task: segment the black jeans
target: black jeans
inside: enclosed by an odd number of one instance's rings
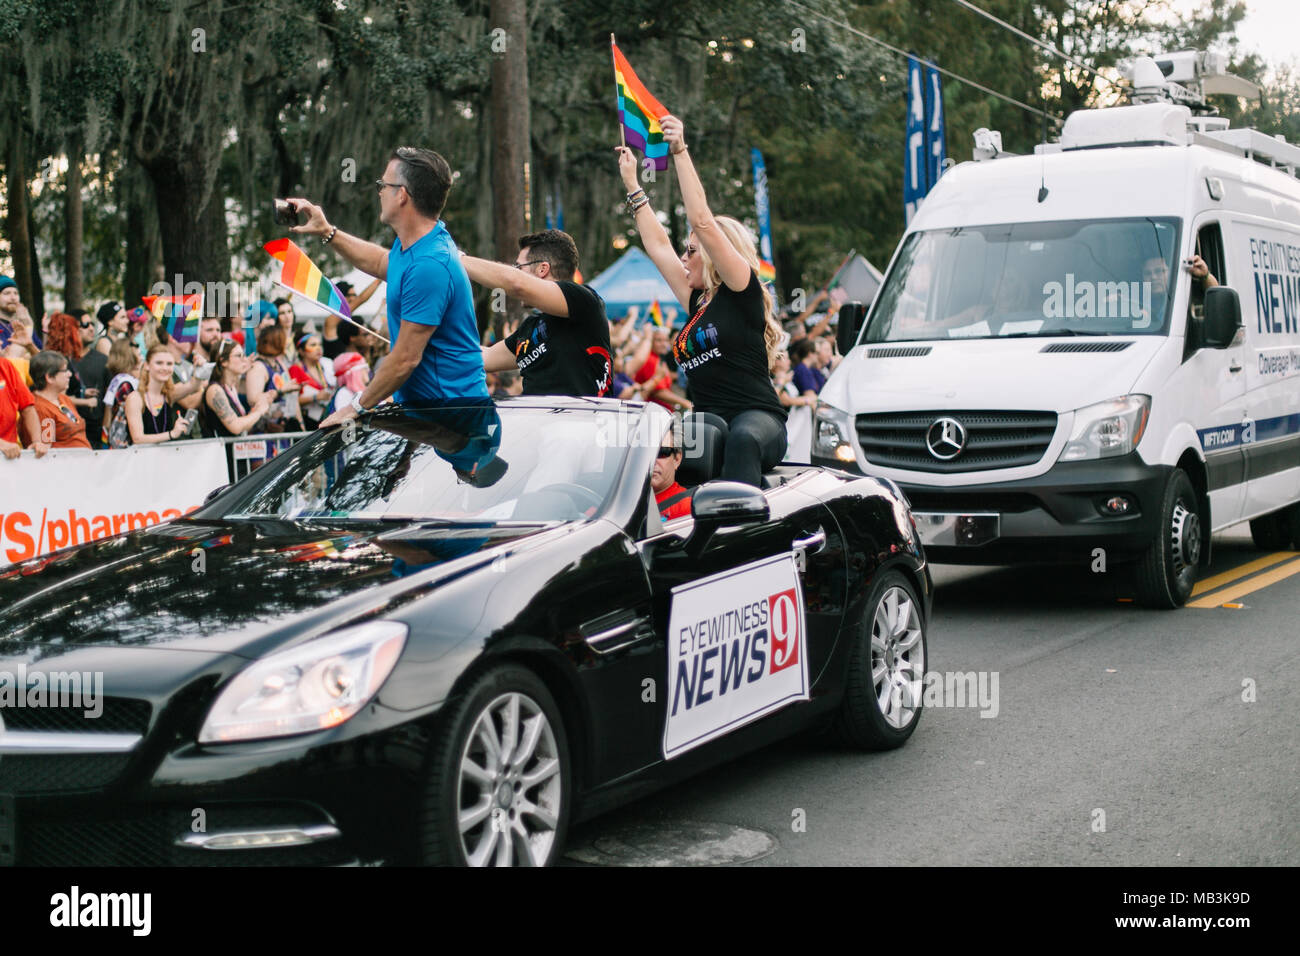
[[[737,413],[728,425],[720,416],[710,413],[692,413],[691,417],[715,425],[721,431],[724,442],[724,460],[719,478],[748,484],[761,488],[761,475],[772,469],[784,458],[787,448],[787,432],[785,423],[775,414],[757,408]]]

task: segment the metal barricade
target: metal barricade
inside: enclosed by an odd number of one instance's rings
[[[298,432],[261,435],[252,435],[204,439],[206,441],[217,441],[225,446],[229,481],[233,483],[245,477],[258,467],[301,440],[312,436],[315,432]]]

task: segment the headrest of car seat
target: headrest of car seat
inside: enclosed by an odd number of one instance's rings
[[[677,471],[677,481],[685,487],[694,487],[717,478],[722,468],[727,429],[726,423],[721,417],[707,413],[695,413],[684,418],[682,425],[683,460]]]

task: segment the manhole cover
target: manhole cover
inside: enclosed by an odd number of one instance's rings
[[[777,840],[766,832],[727,824],[686,821],[678,823],[648,824],[633,824],[617,827],[584,845],[573,848],[565,855],[582,863],[610,866],[658,867],[677,866],[717,866],[746,862],[767,856],[777,848]]]

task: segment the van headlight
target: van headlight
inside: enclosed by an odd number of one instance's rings
[[[826,403],[819,401],[814,413],[812,447],[812,455],[846,463],[854,463],[855,454],[849,439],[851,427],[851,419],[848,413]]]
[[[239,673],[216,699],[198,735],[199,743],[220,743],[287,736],[332,728],[351,718],[371,700],[392,671],[404,647],[408,631],[407,625],[392,621],[371,621],[298,645],[255,662]]]
[[[1145,395],[1129,395],[1112,399],[1076,410],[1072,434],[1058,460],[1062,462],[1099,459],[1124,455],[1134,450],[1141,439],[1149,418],[1151,398]]]

